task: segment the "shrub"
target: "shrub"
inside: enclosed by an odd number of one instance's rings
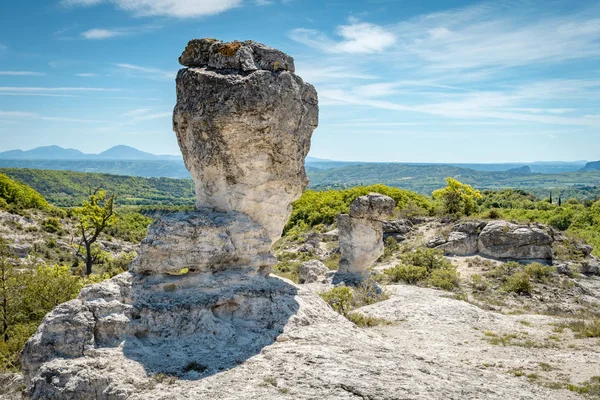
[[[24,209],[38,209],[47,210],[51,208],[50,206],[43,196],[30,187],[19,182],[12,180],[4,174],[0,174],[0,198],[4,200],[3,205],[6,204],[6,209],[10,204],[15,210]]]
[[[428,273],[427,268],[411,265],[407,265],[401,264],[386,270],[384,272],[389,278],[391,282],[404,282],[408,284],[416,284],[420,282],[425,281],[428,277]]]
[[[333,308],[337,312],[345,316],[346,316],[352,307],[352,299],[353,295],[351,289],[345,286],[336,287],[329,290],[320,294],[321,298]]]
[[[519,294],[531,294],[532,289],[532,285],[530,281],[530,277],[527,273],[523,272],[518,272],[513,275],[508,277],[505,282],[502,286],[502,289],[508,292],[513,292]]]
[[[487,214],[487,218],[492,219],[501,219],[502,217],[502,213],[496,209],[491,209]]]
[[[547,282],[552,275],[555,270],[552,266],[545,266],[539,263],[535,262],[526,266],[525,267],[525,272],[536,281],[541,282]]]
[[[550,226],[562,231],[566,231],[570,226],[573,218],[572,214],[564,213],[560,213],[562,214],[553,215],[548,222]]]
[[[42,229],[47,232],[50,233],[55,233],[61,231],[62,227],[58,218],[52,217],[45,219],[42,224]]]
[[[425,267],[429,273],[436,269],[449,269],[453,268],[452,264],[443,256],[443,251],[438,249],[418,248],[415,251],[403,254],[401,258],[404,264],[420,267]]]
[[[374,317],[370,316],[366,316],[363,314],[355,312],[347,314],[347,319],[354,323],[356,325],[360,327],[372,327],[380,325],[389,325],[392,323],[384,319]]]
[[[339,266],[339,262],[341,258],[341,254],[339,253],[333,253],[323,260],[323,264],[328,268],[331,270],[337,270]]]
[[[446,178],[447,185],[446,188],[434,191],[432,195],[434,199],[440,201],[446,214],[458,214],[462,213],[467,216],[476,211],[479,200],[483,198],[480,192],[474,189],[468,184],[464,184],[452,178]]]
[[[484,292],[485,291],[489,288],[488,282],[480,275],[479,274],[475,274],[471,276],[471,287],[472,287],[474,291]]]
[[[428,282],[430,284],[441,289],[450,291],[459,286],[460,281],[458,272],[454,269],[436,269],[431,272]]]
[[[400,250],[400,246],[395,238],[390,236],[391,237],[386,238],[384,246],[384,252],[382,256],[380,257],[378,261],[383,261],[388,259],[392,257],[394,253]]]
[[[497,266],[485,273],[485,276],[502,280],[506,280],[510,276],[518,272],[523,271],[523,267],[520,263],[516,262],[508,262]]]

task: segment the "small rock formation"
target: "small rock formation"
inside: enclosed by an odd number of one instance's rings
[[[337,225],[339,232],[339,237],[341,256],[338,272],[360,275],[364,274],[367,270],[383,253],[384,248],[383,241],[383,221],[387,218],[392,218],[396,203],[392,198],[376,193],[371,193],[365,196],[361,196],[352,202],[349,214],[342,214],[338,216]]]
[[[465,221],[467,222],[462,222],[455,225],[446,242],[440,245],[439,248],[444,250],[445,252],[460,256],[474,255],[478,250],[478,241],[479,235],[484,227],[486,226],[486,222],[482,221]]]
[[[552,245],[553,239],[549,232],[542,227],[519,225],[504,221],[492,221],[485,226],[479,235],[478,246],[478,250],[480,254],[487,256],[506,259],[523,260],[552,260],[553,256]]]
[[[299,197],[308,183],[304,168],[304,159],[309,150],[311,135],[317,124],[318,109],[316,90],[294,74],[293,59],[279,51],[254,42],[223,43],[212,39],[192,40],[179,60],[186,66],[177,76],[177,100],[173,122],[186,165],[196,182],[198,210],[164,215],[152,224],[129,271],[104,282],[85,287],[76,299],[58,306],[46,316],[38,330],[27,343],[22,354],[23,373],[29,394],[34,399],[127,399],[152,383],[151,375],[160,373],[192,380],[231,368],[258,353],[285,331],[320,321],[326,324],[339,319],[315,294],[304,292],[281,279],[268,276],[276,260],[269,249],[279,236],[291,210],[291,202]],[[323,269],[311,268],[310,280]]]
[[[291,213],[291,202],[299,197],[308,183],[304,167],[304,160],[310,148],[311,135],[318,122],[317,94],[314,87],[295,75],[293,59],[279,51],[251,41],[226,43],[210,39],[198,39],[189,43],[180,59],[181,64],[190,67],[180,70],[177,77],[177,104],[174,111],[174,127],[185,162],[196,184],[197,203],[199,207],[209,207],[221,212],[236,211],[244,213],[265,228],[272,242],[278,239]]]
[[[406,235],[413,231],[413,223],[406,219],[397,219],[399,220],[383,221],[383,227],[384,239],[387,239],[388,237],[392,237],[398,242],[406,240]]]
[[[327,275],[330,271],[321,261],[317,260],[311,260],[303,263],[299,267],[299,284],[305,284],[325,281]]]
[[[428,243],[428,247],[434,247],[444,250],[445,254],[463,256],[478,254],[489,257],[501,259],[523,261],[552,261],[553,255],[552,245],[554,240],[550,229],[541,225],[537,226],[520,225],[505,221],[499,220],[490,222],[480,221],[467,221],[458,223],[454,226],[447,239],[440,237],[435,237]]]

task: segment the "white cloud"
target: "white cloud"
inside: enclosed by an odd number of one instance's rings
[[[93,77],[97,77],[98,75],[99,74],[91,73],[79,73],[75,75],[79,77],[86,77],[84,78]]]
[[[0,117],[3,118],[28,118],[33,117],[36,115],[34,114],[29,112],[13,111],[0,111]]]
[[[294,29],[289,33],[289,37],[296,41],[321,50],[328,53],[346,53],[350,54],[369,53],[380,53],[396,43],[396,36],[388,29],[378,25],[355,20],[351,20],[349,25],[342,25],[338,27],[336,32],[341,38],[341,40],[335,40],[320,32],[315,30],[302,28]]]
[[[140,109],[138,109],[132,110],[128,112],[122,114],[122,116],[127,117],[137,116],[147,114],[149,113],[150,109],[144,108]]]
[[[81,33],[82,37],[93,40],[98,40],[110,38],[124,35],[125,33],[121,31],[117,30],[101,29],[91,29]]]
[[[142,66],[126,63],[117,63],[112,64],[121,71],[129,74],[133,74],[134,76],[156,80],[171,80],[175,79],[176,72],[172,72],[163,70],[158,68]]]
[[[28,71],[0,71],[0,75],[9,76],[45,76],[46,74],[44,73]]]
[[[137,16],[163,16],[179,18],[195,18],[219,14],[233,8],[241,6],[243,0],[62,0],[63,6],[92,6],[104,3],[111,3],[121,9],[132,13]]]

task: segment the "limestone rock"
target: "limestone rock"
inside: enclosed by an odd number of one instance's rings
[[[485,227],[487,223],[483,221],[465,221],[455,225],[446,242],[437,247],[443,250],[445,254],[461,256],[474,255],[478,250],[478,241],[481,230]]]
[[[190,212],[179,212],[165,215],[153,223],[149,228],[147,237],[142,241],[139,255],[132,265],[132,271],[139,273],[177,273],[183,269],[187,269],[192,272],[213,272],[225,269],[242,269],[250,271],[259,271],[264,275],[269,273],[276,260],[271,253],[271,241],[264,229],[246,215],[236,212],[223,213],[204,208]]]
[[[388,221],[383,221],[383,235],[385,240],[388,237],[392,237],[398,242],[402,241],[406,239],[406,235],[410,233],[413,229],[413,224],[409,220],[403,219],[396,220]]]
[[[339,231],[337,228],[330,231],[326,232],[322,234],[322,240],[325,242],[329,242],[338,241],[339,239]]]
[[[581,262],[580,272],[583,274],[588,275],[600,275],[600,264],[598,258],[594,257],[595,256],[590,256]]]
[[[280,71],[287,71],[294,72],[294,62],[293,58],[282,52],[259,43],[252,41],[225,43],[219,40],[203,38],[191,40],[179,59],[180,64],[189,67],[208,67],[221,70],[225,69],[240,70],[246,72],[250,72],[258,70],[266,70],[275,72]]]
[[[354,218],[346,214],[338,215],[337,224],[339,231],[339,237],[341,256],[339,267],[339,271],[342,272],[362,274],[382,255],[384,250],[382,225],[380,221]]]
[[[441,235],[437,235],[431,239],[426,243],[426,247],[430,248],[434,248],[442,245],[446,243],[447,243],[447,239],[443,236]]]
[[[387,196],[377,193],[369,193],[368,195],[360,196],[351,203],[350,208],[349,215],[354,218],[371,219],[369,220],[383,221],[393,216],[394,210],[396,205],[394,200]]]
[[[317,282],[325,280],[327,274],[329,270],[321,261],[317,260],[311,260],[303,263],[299,267],[299,284],[305,284]]]
[[[310,148],[311,135],[318,123],[318,101],[315,89],[292,72],[293,64],[291,58],[257,43],[229,44],[199,40],[191,43],[182,56],[182,64],[211,67],[189,68],[180,70],[177,77],[177,104],[174,111],[173,124],[185,162],[196,184],[197,205],[223,212],[236,211],[244,213],[266,229],[272,242],[278,239],[291,212],[291,202],[298,198],[308,183],[304,167],[304,160]],[[254,66],[245,67],[241,64],[250,64],[250,58],[254,59]]]
[[[553,255],[552,248],[553,238],[546,230],[541,227],[531,227],[524,225],[519,225],[504,221],[494,221],[487,224],[479,236],[478,245],[478,250],[480,254],[491,257],[497,258],[519,260],[552,260]]]

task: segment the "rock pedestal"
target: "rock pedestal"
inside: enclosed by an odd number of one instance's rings
[[[313,87],[294,74],[293,59],[279,51],[251,41],[226,43],[207,39],[191,41],[179,61],[190,68],[180,70],[177,77],[177,104],[174,111],[174,127],[185,162],[195,182],[198,206],[213,208],[218,211],[240,211],[264,227],[273,242],[281,236],[282,230],[291,213],[291,202],[298,198],[308,183],[304,167],[304,160],[310,148],[310,138],[318,122],[317,93]]]
[[[48,314],[35,334],[27,343],[22,354],[23,373],[29,394],[33,399],[126,399],[152,383],[152,375],[161,374],[193,380],[234,367],[270,344],[289,326],[329,318],[326,306],[310,293],[298,294],[298,288],[269,274],[276,260],[271,253],[271,244],[279,238],[291,210],[290,204],[299,197],[308,183],[303,164],[318,118],[317,94],[314,88],[295,75],[293,59],[282,52],[254,42],[225,43],[211,39],[192,40],[179,60],[185,67],[177,75],[177,104],[174,111],[173,124],[186,165],[196,183],[197,211],[169,213],[152,224],[129,271],[104,282],[85,287],[76,299],[61,305]],[[300,304],[312,304],[324,309],[307,316],[300,310]]]
[[[392,198],[376,193],[371,193],[365,196],[361,196],[352,202],[349,214],[342,214],[338,216],[337,223],[341,255],[338,272],[360,275],[364,274],[383,253],[384,248],[383,241],[383,220],[392,217],[396,205]]]

